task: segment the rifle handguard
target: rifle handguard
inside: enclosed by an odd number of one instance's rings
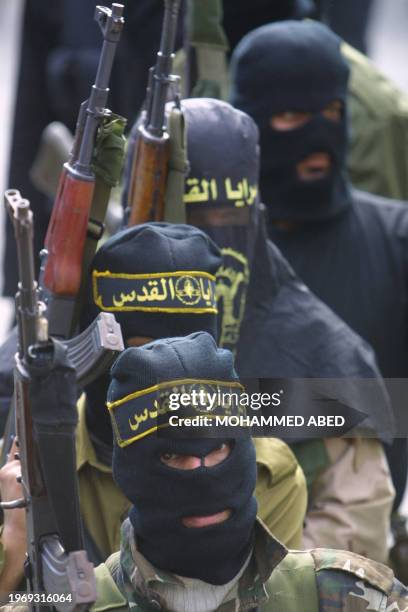
[[[60,296],[76,296],[81,285],[82,265],[82,260],[88,225],[88,221],[94,190],[94,178],[86,179],[81,177],[77,177],[75,171],[66,163],[64,167],[56,200],[47,232],[45,243],[48,253],[44,271],[44,285],[50,293]]]
[[[165,132],[161,138],[150,135],[143,126],[140,126],[133,159],[128,206],[131,210],[128,222],[128,227],[152,221],[163,221],[164,216],[165,192],[167,182],[169,154],[169,135]]]

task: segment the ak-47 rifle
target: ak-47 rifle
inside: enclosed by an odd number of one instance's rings
[[[128,225],[131,226],[147,222],[163,220],[165,191],[168,170],[169,150],[169,138],[167,130],[165,109],[170,85],[177,81],[177,77],[171,74],[180,5],[181,0],[164,0],[165,10],[160,47],[157,57],[156,65],[150,69],[145,109],[142,114],[135,145],[132,164],[131,179],[127,207],[129,211]]]
[[[104,40],[95,82],[88,100],[81,105],[72,153],[69,160],[64,166],[45,241],[45,248],[42,254],[42,270],[40,280],[41,287],[47,296],[49,328],[51,335],[67,339],[74,333],[76,302],[82,279],[82,263],[95,184],[95,177],[92,167],[92,161],[97,130],[107,113],[106,105],[109,92],[109,82],[116,49],[124,24],[122,4],[113,3],[111,9],[97,5],[95,16],[102,31]]]
[[[33,228],[33,215],[28,201],[16,196],[16,192],[7,192],[5,201],[14,226],[17,242],[18,265],[20,282],[16,300],[19,340],[14,370],[16,423],[22,472],[24,498],[0,504],[3,509],[25,507],[27,528],[27,556],[25,572],[31,597],[27,599],[32,610],[44,609],[77,612],[87,609],[96,600],[96,588],[93,567],[89,562],[83,544],[76,473],[75,448],[75,428],[77,423],[75,370],[69,361],[67,349],[63,344],[50,338],[48,334],[48,322],[45,316],[45,305],[38,300],[38,289],[34,277]]]

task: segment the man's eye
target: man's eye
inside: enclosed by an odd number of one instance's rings
[[[165,462],[176,460],[179,456],[175,454],[167,453],[165,453],[161,455],[161,460]]]

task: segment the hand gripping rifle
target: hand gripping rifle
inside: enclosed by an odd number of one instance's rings
[[[160,47],[157,57],[156,64],[150,71],[145,110],[142,114],[133,156],[130,187],[127,205],[130,212],[128,222],[129,226],[152,221],[161,221],[164,216],[164,199],[168,169],[169,151],[169,138],[167,130],[165,108],[170,84],[177,82],[177,77],[171,75],[179,10],[181,0],[164,0],[165,10]]]
[[[69,160],[64,166],[45,241],[45,249],[42,253],[43,262],[40,282],[48,297],[48,312],[50,334],[65,338],[72,336],[76,299],[81,285],[82,263],[95,184],[95,177],[92,167],[92,161],[97,130],[107,113],[106,106],[109,90],[109,82],[116,49],[124,26],[123,5],[114,3],[111,9],[97,5],[95,17],[102,31],[104,40],[95,81],[89,99],[82,104],[78,119],[73,149]]]
[[[3,509],[25,507],[27,526],[27,557],[25,569],[29,593],[50,595],[48,610],[80,611],[88,608],[97,597],[93,567],[89,562],[83,545],[76,474],[75,447],[75,430],[77,422],[76,399],[76,373],[69,360],[67,348],[61,343],[48,337],[48,322],[45,316],[45,307],[38,299],[37,284],[34,279],[34,260],[32,238],[33,215],[28,201],[7,193],[6,205],[14,226],[17,242],[18,264],[20,281],[16,300],[19,340],[14,369],[15,391],[16,428],[19,441],[24,498],[0,504]],[[40,605],[32,602],[31,609],[40,611]]]

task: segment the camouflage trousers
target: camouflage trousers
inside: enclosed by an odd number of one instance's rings
[[[375,439],[346,439],[335,438],[325,440],[326,448],[331,464],[321,473],[313,484],[312,493],[306,518],[302,546],[306,549],[320,547],[348,550],[383,563],[388,561],[388,552],[387,539],[389,534],[391,509],[395,493],[382,444]]]

